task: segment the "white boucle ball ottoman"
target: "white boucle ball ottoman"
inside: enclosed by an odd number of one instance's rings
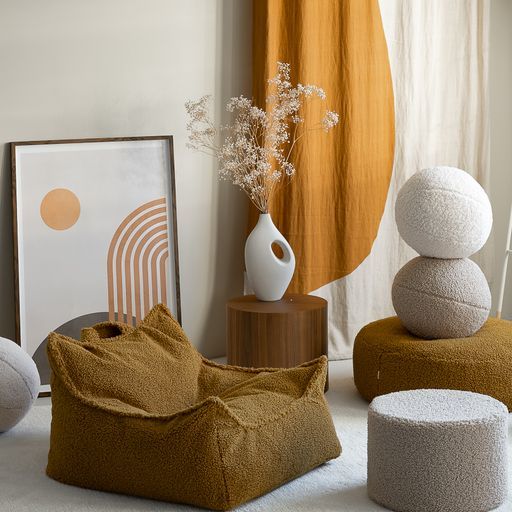
[[[482,512],[497,507],[505,500],[507,489],[507,453],[508,411],[504,404],[488,396],[464,391],[444,390],[413,390],[393,393],[377,397],[370,403],[368,418],[368,495],[376,502],[392,510],[402,512]]]
[[[36,365],[30,356],[19,346],[12,341],[0,337],[0,432],[5,432],[18,423],[28,412],[38,395],[40,384],[40,378]]]
[[[399,232],[405,242],[421,255],[439,258],[461,258],[468,257],[478,251],[485,243],[490,233],[492,225],[492,209],[487,195],[479,183],[465,171],[451,167],[436,167],[429,169],[425,169],[413,175],[400,190],[395,205],[395,216]]]
[[[396,275],[392,287],[392,301],[396,312],[402,323],[412,334],[426,339],[457,338],[470,336],[480,329],[488,318],[491,306],[491,293],[485,276],[476,263],[468,259],[444,259],[417,257],[407,263]]]

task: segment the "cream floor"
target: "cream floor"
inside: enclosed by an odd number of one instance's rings
[[[371,512],[385,509],[373,503],[366,495],[366,425],[367,403],[358,396],[353,384],[351,360],[330,362],[330,389],[327,395],[338,434],[343,447],[343,454],[338,458],[272,492],[237,509],[244,512],[295,511]],[[25,419],[10,432],[0,435],[0,512],[93,512],[97,511],[134,512],[186,511],[199,510],[195,508],[87,490],[60,484],[46,477],[44,472],[48,450],[51,413],[49,399],[40,399]],[[509,485],[511,490],[507,503],[495,510],[503,512],[512,510],[512,478]],[[512,418],[511,414],[510,437],[512,445]],[[512,464],[512,448],[508,457]]]

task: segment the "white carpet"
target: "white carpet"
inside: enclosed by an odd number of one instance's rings
[[[330,389],[327,395],[343,450],[339,458],[272,492],[237,509],[244,512],[293,511],[373,512],[385,509],[373,503],[366,495],[366,425],[367,403],[358,396],[352,381],[352,361],[339,361],[330,363]],[[87,490],[64,485],[49,479],[44,472],[49,444],[50,408],[43,399],[34,407],[26,418],[10,432],[0,435],[0,512],[90,512],[95,511],[144,512],[173,511],[182,512],[201,509]],[[512,490],[507,502],[496,510],[502,512],[512,510]],[[512,449],[508,458],[512,460]],[[512,480],[508,489],[512,489]]]

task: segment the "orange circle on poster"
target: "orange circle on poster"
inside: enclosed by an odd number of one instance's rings
[[[66,230],[73,226],[77,221],[80,215],[80,202],[77,196],[71,191],[67,189],[60,188],[52,190],[46,194],[41,203],[40,210],[41,217],[45,224],[51,228],[57,230]]]

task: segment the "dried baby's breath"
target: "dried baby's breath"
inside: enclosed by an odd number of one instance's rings
[[[322,89],[314,85],[304,85],[299,83],[293,88],[290,78],[290,64],[279,62],[277,75],[268,81],[272,92],[267,99],[268,107],[266,111],[254,105],[253,101],[243,96],[230,98],[225,109],[233,115],[232,123],[217,130],[210,119],[209,109],[211,97],[206,95],[196,101],[188,101],[185,105],[189,118],[187,129],[189,133],[188,148],[206,152],[219,159],[219,178],[228,180],[242,189],[261,212],[268,212],[269,201],[277,183],[294,175],[296,170],[290,159],[293,150],[296,144],[306,133],[319,129],[328,131],[338,124],[340,118],[336,112],[326,111],[321,121],[310,127],[306,126],[302,108],[305,102],[315,97],[325,101],[326,95]],[[221,146],[215,143],[220,130],[224,133],[224,138]]]

